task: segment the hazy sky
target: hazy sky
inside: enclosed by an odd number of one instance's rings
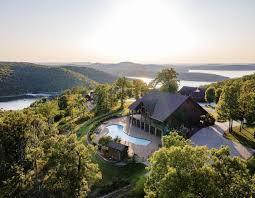
[[[240,63],[255,62],[255,0],[127,0],[0,0],[0,60],[11,61],[54,62],[84,61],[97,62],[108,62],[131,61],[144,63]]]

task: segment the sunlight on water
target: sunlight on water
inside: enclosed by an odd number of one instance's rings
[[[211,83],[213,82],[203,81],[192,81],[184,80],[180,80],[179,89],[183,87],[184,86],[198,87],[201,86],[206,85]],[[152,78],[140,77],[129,77],[127,78],[134,79],[138,79],[143,81],[147,84],[148,84],[153,80]],[[157,88],[160,87],[159,85]]]
[[[219,75],[231,78],[236,78],[241,77],[245,75],[249,75],[255,73],[255,71],[254,70],[250,71],[238,71],[222,70],[194,70],[192,69],[188,71],[191,73],[201,73],[212,74]]]
[[[37,98],[30,98],[28,99],[21,99],[15,100],[4,102],[0,102],[0,109],[3,110],[20,110],[28,107],[34,102],[39,99]]]

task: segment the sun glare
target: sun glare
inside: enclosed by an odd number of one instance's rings
[[[112,59],[117,58],[124,60],[130,59],[140,61],[147,60],[152,61],[156,58],[161,58],[182,56],[186,53],[190,52],[195,45],[197,38],[189,24],[186,24],[182,12],[181,14],[176,5],[168,1],[160,0],[131,0],[127,1],[117,1],[102,22],[90,37],[86,39],[85,45],[87,49],[94,51],[98,56]]]

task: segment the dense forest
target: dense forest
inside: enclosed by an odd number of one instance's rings
[[[133,157],[127,158],[127,165],[120,167],[101,159],[98,154],[97,150],[101,145],[96,145],[93,141],[94,133],[99,125],[114,117],[124,116],[128,115],[127,98],[139,98],[149,91],[149,86],[139,80],[132,81],[122,76],[111,84],[96,84],[93,88],[93,103],[88,96],[92,87],[82,86],[67,90],[54,99],[42,99],[32,104],[30,108],[19,111],[0,111],[0,191],[2,197],[100,197],[124,186],[132,186],[128,191],[118,197],[144,197],[151,198],[188,197],[192,198],[199,197],[253,197],[255,193],[255,170],[254,161],[249,161],[236,157],[231,157],[229,148],[211,149],[201,146],[195,146],[181,134],[179,129],[169,129],[169,134],[163,137],[163,145],[149,157],[150,166],[145,169],[143,164],[137,163]],[[216,109],[218,114],[228,120],[246,118],[249,124],[254,124],[255,96],[255,75],[245,76],[245,77],[226,81],[212,85],[207,89],[206,100],[209,102],[217,100],[218,105]],[[161,91],[176,93],[178,89],[177,72],[173,69],[165,69],[158,73],[155,79],[150,85],[155,88],[161,82]],[[7,77],[12,74],[10,70],[6,69],[0,73]],[[221,92],[215,91],[221,88]]]
[[[0,62],[0,96],[17,95],[19,94],[32,93],[59,92],[73,87],[80,86],[87,86],[93,84],[97,82],[101,83],[112,82],[115,80],[115,77],[107,73],[90,68],[55,67],[51,67],[47,66],[34,64],[30,63],[6,62]]]
[[[138,97],[146,90],[146,84],[138,80],[134,80],[134,83],[128,82],[126,78],[121,78],[111,85],[103,84],[96,85],[95,90],[96,99],[95,108],[90,108],[91,104],[86,96],[90,93],[90,88],[85,86],[77,87],[64,91],[62,94],[53,99],[44,98],[33,103],[29,108],[19,111],[0,111],[0,186],[1,196],[6,197],[84,197],[93,189],[98,193],[109,192],[113,189],[122,185],[126,185],[127,181],[112,177],[106,184],[102,179],[102,172],[104,172],[95,159],[96,147],[87,144],[85,133],[88,133],[88,129],[81,130],[87,122],[92,124],[93,128],[95,123],[100,124],[97,120],[106,114],[106,118],[109,118],[108,113],[111,117],[111,112],[122,112],[124,101],[128,96],[126,94],[127,89],[123,92],[122,86],[128,86],[130,90],[135,90],[129,97]],[[144,171],[143,165],[133,166],[141,168],[134,170],[135,173],[140,170]],[[131,88],[135,85],[135,89]]]
[[[63,66],[63,68],[67,69],[74,72],[79,73],[83,75],[96,82],[103,83],[109,83],[114,82],[117,78],[117,77],[107,73],[91,68],[84,67],[72,66]]]

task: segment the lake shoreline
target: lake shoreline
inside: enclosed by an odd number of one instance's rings
[[[22,94],[14,95],[0,96],[0,102],[5,102],[17,100],[22,99],[30,99],[39,98],[48,97],[46,98],[53,97],[58,95],[60,94],[56,92],[52,92],[50,93],[42,93],[36,94],[32,93]]]
[[[200,81],[184,80],[180,80],[179,83],[179,89],[183,87],[184,86],[199,87],[211,84],[212,83],[216,82],[217,81],[212,82],[206,81]],[[147,84],[149,84],[153,79],[154,78],[139,77],[131,76],[126,77],[129,79],[137,79],[141,80]]]

